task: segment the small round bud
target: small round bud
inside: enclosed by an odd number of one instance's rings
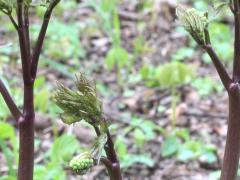
[[[72,170],[76,173],[82,175],[84,174],[93,166],[94,162],[94,161],[90,153],[88,152],[83,152],[85,153],[81,153],[81,154],[76,156],[70,161],[69,165]]]

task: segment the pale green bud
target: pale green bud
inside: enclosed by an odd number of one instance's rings
[[[94,161],[90,153],[88,152],[83,152],[85,153],[81,153],[81,154],[76,156],[70,161],[69,165],[72,170],[76,173],[80,175],[83,175],[84,174],[93,166],[94,162]]]

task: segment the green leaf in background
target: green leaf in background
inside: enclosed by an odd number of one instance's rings
[[[135,129],[134,132],[134,136],[136,144],[141,147],[143,146],[146,140],[145,134],[144,134],[142,130],[138,129]]]
[[[233,50],[232,46],[233,42],[233,33],[231,29],[228,25],[222,23],[214,22],[209,25],[209,31],[211,39],[211,43],[216,51],[217,54],[219,55],[220,59],[226,62],[231,62],[233,57]],[[205,55],[203,55],[203,59],[205,62],[209,62],[211,61],[209,56]],[[226,50],[227,48],[227,52]]]
[[[215,82],[212,78],[208,77],[205,77],[201,78],[199,77],[193,80],[191,85],[196,89],[199,95],[203,97],[207,97],[210,93],[218,93],[223,91],[223,87],[217,82]]]
[[[184,64],[177,61],[173,61],[169,63],[167,63],[162,66],[161,67],[159,75],[159,81],[161,86],[164,87],[175,87],[184,83],[185,83],[193,77],[193,67],[189,65]]]
[[[34,180],[66,180],[66,175],[65,170],[61,167],[59,163],[55,162],[57,163],[51,163],[44,166],[42,165],[36,165],[34,169]]]
[[[0,105],[1,109],[0,114],[0,120],[1,120],[5,121],[8,116],[9,118],[10,114],[9,109],[8,109],[6,104],[3,98],[2,97],[1,95],[0,97]]]
[[[0,94],[0,108],[1,106],[0,115],[0,121],[1,119],[5,121],[7,117],[8,118],[10,116],[10,112],[4,100]],[[8,81],[6,79],[2,78],[1,78],[8,91],[11,92],[10,86]],[[1,75],[1,71],[0,69],[0,73]]]
[[[0,133],[1,131],[0,135],[0,139],[4,140],[11,139],[9,140],[15,139],[16,136],[14,130],[13,126],[12,126],[9,124],[4,122],[0,122]]]
[[[85,56],[85,52],[81,47],[81,45],[79,39],[80,33],[80,29],[81,29],[78,23],[73,23],[69,25],[66,25],[66,24],[56,20],[55,20],[49,25],[48,32],[48,36],[47,36],[45,44],[44,53],[48,58],[58,60],[63,60],[61,59],[67,60],[70,58],[76,59],[77,57],[84,58]],[[40,27],[39,25],[35,25],[30,28],[33,37],[37,38],[37,37]],[[57,29],[58,31],[55,30]]]
[[[185,141],[188,141],[190,139],[189,130],[187,129],[175,129],[175,132],[173,132],[177,135],[176,136],[181,138]]]
[[[107,66],[109,70],[111,70],[115,67],[119,69],[120,69],[129,65],[129,56],[128,52],[124,49],[120,47],[115,47],[117,48],[112,48],[108,53],[105,60]]]
[[[38,89],[44,86],[46,81],[46,78],[43,76],[38,76],[35,81],[34,84],[34,88]]]
[[[182,145],[180,147],[177,154],[177,159],[184,162],[190,160],[196,159],[201,153],[202,143],[198,142],[200,141],[195,141],[192,140],[188,141],[187,141]]]
[[[149,167],[153,167],[155,162],[154,161],[154,160],[147,155],[141,154],[142,155],[132,154],[127,154],[124,158],[120,163],[120,164],[122,168],[126,168],[132,166],[134,164],[138,163],[143,164]]]
[[[200,159],[210,164],[216,162],[217,160],[217,158],[215,152],[207,151],[209,152],[204,152],[203,155],[200,156]]]
[[[117,152],[120,159],[124,158],[124,157],[127,153],[127,148],[124,142],[124,140],[122,136],[119,136],[115,142],[115,147]]]
[[[1,178],[0,176],[0,180],[16,180],[16,176],[2,176]]]
[[[43,113],[46,113],[49,107],[48,104],[49,100],[51,95],[49,90],[47,88],[43,88],[43,89],[35,93],[35,105],[36,109]]]
[[[169,137],[167,137],[163,142],[161,148],[161,153],[163,157],[168,157],[173,155],[177,153],[180,146],[181,145],[179,139],[178,141],[177,137],[171,136]]]
[[[161,68],[161,66],[155,67],[147,65],[143,65],[140,70],[139,72],[141,76],[144,81],[145,85],[149,87],[158,87],[160,85],[159,80]]]
[[[51,161],[55,161],[59,163],[63,162],[65,160],[70,160],[73,154],[80,149],[80,146],[78,141],[75,137],[71,135],[66,135],[66,134],[59,137],[55,140],[53,145],[50,150],[50,157]]]
[[[193,48],[182,47],[184,48],[180,48],[172,57],[173,60],[178,60],[182,61],[180,60],[185,61],[187,59],[189,59],[193,57],[194,57],[195,52]]]
[[[15,160],[17,161],[17,140],[15,132],[13,126],[9,124],[4,122],[0,122],[0,151],[2,151],[6,159],[8,168],[9,168],[9,171],[8,171],[10,179],[12,178],[10,177],[16,175],[16,171],[14,170]],[[11,143],[12,148],[9,148],[9,147],[6,141],[9,140]]]

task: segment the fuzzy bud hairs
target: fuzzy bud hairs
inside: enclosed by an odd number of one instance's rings
[[[61,108],[63,112],[59,114],[63,122],[67,124],[70,124],[84,120],[95,127],[99,125],[102,119],[103,112],[102,109],[102,104],[100,100],[98,99],[95,85],[91,82],[82,74],[78,75],[80,76],[76,76],[75,87],[74,91],[66,87],[62,84],[58,82],[58,88],[53,94],[52,98],[55,103]]]
[[[208,20],[207,13],[204,13],[200,12],[193,8],[188,9],[178,6],[176,10],[176,15],[177,13],[178,18],[183,26],[186,30],[186,31],[190,33],[190,34],[196,42],[200,45],[205,45],[209,43],[209,36],[207,28],[208,26]]]

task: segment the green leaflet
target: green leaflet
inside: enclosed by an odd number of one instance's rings
[[[206,38],[208,38],[205,31],[207,30],[208,22],[207,14],[205,13],[200,12],[193,8],[187,9],[181,8],[183,7],[179,7],[176,9],[176,13],[180,21],[184,27],[191,35],[196,41],[198,44],[203,45],[207,43],[206,40]]]

